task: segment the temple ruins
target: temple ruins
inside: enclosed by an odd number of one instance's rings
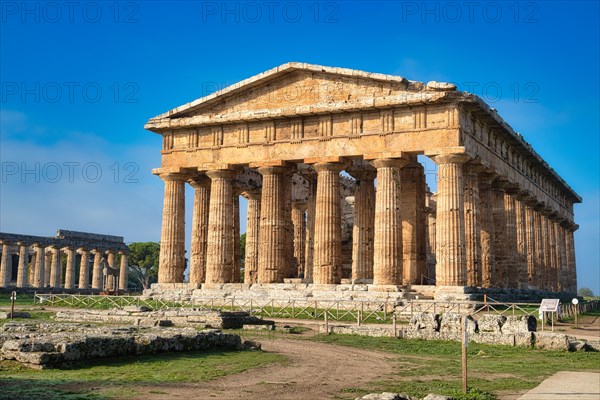
[[[418,285],[435,285],[436,290],[471,288],[575,293],[577,288],[574,243],[574,205],[582,199],[495,110],[475,95],[457,91],[454,84],[436,82],[422,83],[395,76],[299,63],[287,63],[148,120],[145,128],[162,136],[162,164],[152,172],[165,181],[158,288],[207,288],[229,285],[276,287],[287,282],[309,285],[315,290],[331,290],[343,284],[370,291],[394,292]],[[194,189],[189,284],[183,284],[185,261],[185,229],[184,194],[187,184]],[[239,195],[248,200],[245,260],[242,279],[239,252]],[[437,186],[431,194],[426,184],[424,169],[418,158],[425,155],[437,165]]]

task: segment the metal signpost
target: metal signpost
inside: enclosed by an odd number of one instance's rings
[[[16,291],[12,291],[11,296],[11,319],[14,319],[14,303],[16,299]]]
[[[559,305],[560,301],[559,299],[542,299],[539,310],[539,314],[542,321],[542,332],[544,329],[544,312],[551,312],[551,317],[552,331],[553,333],[553,327],[554,315],[558,310]]]
[[[575,327],[577,330],[578,326],[578,309],[577,304],[578,306],[578,300],[577,298],[573,298],[572,300],[572,304],[575,306],[574,309]]]

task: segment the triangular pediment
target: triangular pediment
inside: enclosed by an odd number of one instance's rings
[[[288,63],[245,80],[212,94],[176,108],[150,120],[174,119],[198,116],[215,117],[226,114],[252,112],[273,109],[309,106],[317,104],[333,104],[360,102],[361,99],[369,99],[400,95],[423,90],[425,85],[418,82],[409,81],[402,77],[340,68],[329,67],[300,63]]]

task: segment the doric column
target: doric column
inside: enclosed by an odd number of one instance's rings
[[[548,210],[545,208],[540,211],[540,226],[541,230],[540,234],[540,238],[542,242],[542,266],[540,275],[541,283],[541,289],[550,291],[552,286],[549,286],[551,271],[551,265],[550,248],[551,244],[549,230]]]
[[[568,283],[568,275],[566,255],[566,243],[565,230],[564,228],[566,220],[562,220],[557,222],[556,226],[557,232],[557,251],[559,263],[558,278],[558,290],[562,292],[569,292],[567,281]]]
[[[463,166],[470,158],[463,154],[449,154],[432,157],[438,166],[437,216],[436,239],[437,260],[436,273],[436,286],[467,286],[467,281],[465,251],[464,210],[464,189]]]
[[[401,190],[400,173],[401,168],[408,163],[405,159],[379,159],[372,162],[373,166],[377,169],[377,185],[375,207],[373,285],[398,285],[402,283],[403,263],[402,223],[400,205],[400,194]]]
[[[286,257],[285,263],[286,267],[284,278],[296,278],[298,273],[298,266],[295,261],[294,252],[294,227],[292,219],[292,175],[291,170],[285,175],[284,182],[284,198],[285,204],[284,208],[285,230],[285,242],[284,240],[285,249],[284,253]]]
[[[465,259],[467,275],[467,286],[478,287],[482,286],[481,253],[481,235],[479,181],[479,174],[485,169],[481,165],[465,164],[464,171],[464,207],[465,229]]]
[[[527,268],[527,277],[528,287],[531,289],[538,289],[538,283],[536,273],[538,266],[535,232],[536,227],[535,220],[535,215],[536,213],[534,209],[536,201],[532,198],[531,198],[525,201],[525,240],[526,246]]]
[[[505,228],[505,255],[506,259],[505,270],[507,278],[507,282],[506,284],[508,288],[518,288],[518,272],[516,267],[517,245],[516,218],[516,208],[514,195],[515,191],[512,189],[508,189],[505,193],[504,199],[505,203],[505,219],[506,223]]]
[[[422,222],[422,216],[425,203],[425,179],[423,166],[417,160],[416,156],[412,156],[409,163],[404,166],[400,172],[401,187],[400,200],[400,210],[402,222],[403,258],[403,263],[402,284],[406,285],[413,284],[419,284],[421,279],[421,275],[425,273],[425,249],[424,226]]]
[[[305,241],[306,233],[306,215],[307,205],[306,201],[293,201],[292,206],[292,221],[294,229],[294,236],[293,240],[294,250],[294,263],[297,267],[296,276],[300,277],[304,275],[305,251],[306,245]]]
[[[493,288],[496,284],[496,262],[495,239],[495,227],[494,218],[495,194],[492,188],[492,181],[498,176],[493,173],[488,173],[479,175],[480,218],[479,219],[480,226],[481,270],[482,288]]]
[[[206,172],[211,181],[209,213],[207,254],[206,265],[206,277],[205,282],[210,284],[215,283],[231,283],[233,279],[234,267],[234,246],[236,245],[234,235],[234,218],[232,217],[233,207],[233,180],[238,172],[231,170],[214,170]]]
[[[526,232],[526,215],[524,203],[525,196],[521,194],[515,195],[515,208],[516,230],[516,241],[517,247],[515,268],[516,268],[517,283],[516,288],[524,289],[528,289],[528,270],[527,255]]]
[[[183,282],[183,275],[185,267],[185,183],[188,178],[186,174],[170,173],[163,173],[159,175],[165,183],[160,249],[158,279],[158,283],[178,283]]]
[[[493,199],[493,215],[494,239],[495,265],[496,269],[494,287],[503,288],[507,288],[508,278],[508,262],[506,238],[506,225],[507,221],[505,207],[505,192],[508,185],[506,181],[498,179],[492,183]]]
[[[567,230],[565,233],[566,250],[567,260],[567,265],[569,280],[568,285],[567,285],[572,293],[576,293],[578,288],[577,282],[576,263],[574,241],[574,233],[580,226],[571,222],[570,222]]]
[[[343,168],[343,164],[333,163],[317,163],[313,166],[317,174],[316,207],[315,215],[314,248],[314,261],[313,280],[315,284],[340,284],[342,275],[341,232],[340,172]]]
[[[45,257],[45,265],[43,285],[42,287],[49,287],[50,285],[51,268],[52,254],[51,248],[47,249],[46,248]]]
[[[53,288],[61,288],[62,267],[61,258],[61,253],[59,248],[52,246],[51,249],[51,269],[49,286]]]
[[[104,252],[100,250],[95,249],[91,251],[94,255],[94,259],[92,273],[92,289],[96,289],[103,290],[103,274],[101,262],[103,253]]]
[[[199,176],[189,181],[190,185],[194,188],[194,200],[192,221],[191,244],[190,269],[189,278],[190,284],[200,284],[204,283],[206,274],[206,255],[208,239],[208,227],[210,200],[210,188],[211,182],[209,178],[205,176]]]
[[[107,262],[109,269],[116,269],[115,258],[115,252],[112,250],[108,250],[106,254],[107,254]],[[111,274],[107,274],[106,281],[106,285],[105,289],[108,290],[115,290],[116,288],[115,276]]]
[[[435,199],[435,195],[430,192],[427,192],[426,202],[427,220],[427,273],[426,273],[428,280],[422,282],[425,284],[431,284],[435,276],[436,258],[436,211],[437,207]]]
[[[64,285],[65,289],[75,289],[75,272],[76,254],[75,250],[71,247],[66,247],[62,249],[66,252],[66,261],[65,278]]]
[[[287,167],[265,166],[258,169],[263,178],[262,187],[259,234],[258,277],[258,283],[272,283],[283,282],[286,269],[286,256],[285,252],[286,246],[286,236],[285,185],[286,175],[288,171]]]
[[[33,245],[34,250],[36,253],[36,258],[35,273],[33,283],[34,288],[40,288],[44,287],[44,281],[45,259],[46,261],[45,252],[45,248],[41,245],[37,243]]]
[[[307,208],[307,223],[306,240],[305,263],[304,281],[308,283],[313,283],[314,257],[314,235],[315,223],[316,201],[316,192],[317,186],[316,177],[316,173],[304,175],[309,184],[309,190]]]
[[[36,268],[36,254],[35,249],[32,248],[31,256],[29,262],[28,267],[27,278],[28,286],[33,287],[34,287],[33,284],[35,280]]]
[[[6,287],[10,286],[12,268],[10,247],[8,243],[4,242],[2,245],[2,253],[0,261],[0,287]]]
[[[128,254],[124,252],[119,252],[120,256],[121,254],[119,273],[119,290],[124,291],[128,290]]]
[[[89,254],[88,250],[84,248],[80,248],[76,251],[81,255],[80,259],[80,263],[78,289],[89,289],[89,264],[88,260]]]
[[[349,171],[356,180],[354,196],[354,218],[353,233],[352,262],[352,283],[363,283],[367,281],[372,281],[373,277],[374,237],[375,194],[374,180],[376,175],[376,170],[369,170],[362,169]]]
[[[19,245],[19,259],[17,277],[17,288],[24,288],[28,286],[28,256],[27,245],[20,242]]]
[[[542,204],[538,204],[535,209],[536,210],[535,221],[535,235],[537,259],[537,264],[536,277],[539,290],[547,290],[546,283],[546,258],[547,240],[545,218],[542,212],[544,208]]]
[[[249,284],[253,284],[258,282],[258,265],[259,243],[259,233],[261,202],[261,193],[260,189],[255,191],[246,191],[245,194],[248,202],[247,215],[246,238],[245,270],[244,283]]]
[[[234,242],[233,245],[233,267],[231,279],[231,283],[240,283],[241,261],[240,234],[240,215],[239,198],[239,194],[234,190],[232,202],[232,207],[233,225],[232,229]]]
[[[557,292],[558,290],[558,279],[559,263],[557,250],[558,244],[557,232],[556,230],[557,220],[556,222],[557,215],[553,210],[549,218],[548,225],[550,245],[549,246],[549,255],[551,263],[550,266],[549,288],[550,286],[552,291]]]

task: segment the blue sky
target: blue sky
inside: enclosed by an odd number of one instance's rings
[[[576,207],[576,220],[581,226],[576,239],[579,284],[600,293],[599,256],[600,165],[599,160],[599,7],[597,1],[504,2],[500,1],[452,2],[393,1],[376,2],[340,1],[266,1],[262,2],[120,1],[38,2],[0,1],[0,60],[1,102],[0,159],[2,167],[0,186],[0,231],[51,236],[59,228],[122,235],[129,241],[159,241],[163,183],[149,172],[160,165],[160,137],[143,129],[144,123],[153,116],[287,61],[298,61],[400,75],[415,81],[449,81],[487,100],[526,139],[585,200]],[[191,190],[188,190],[188,238],[191,221]]]

